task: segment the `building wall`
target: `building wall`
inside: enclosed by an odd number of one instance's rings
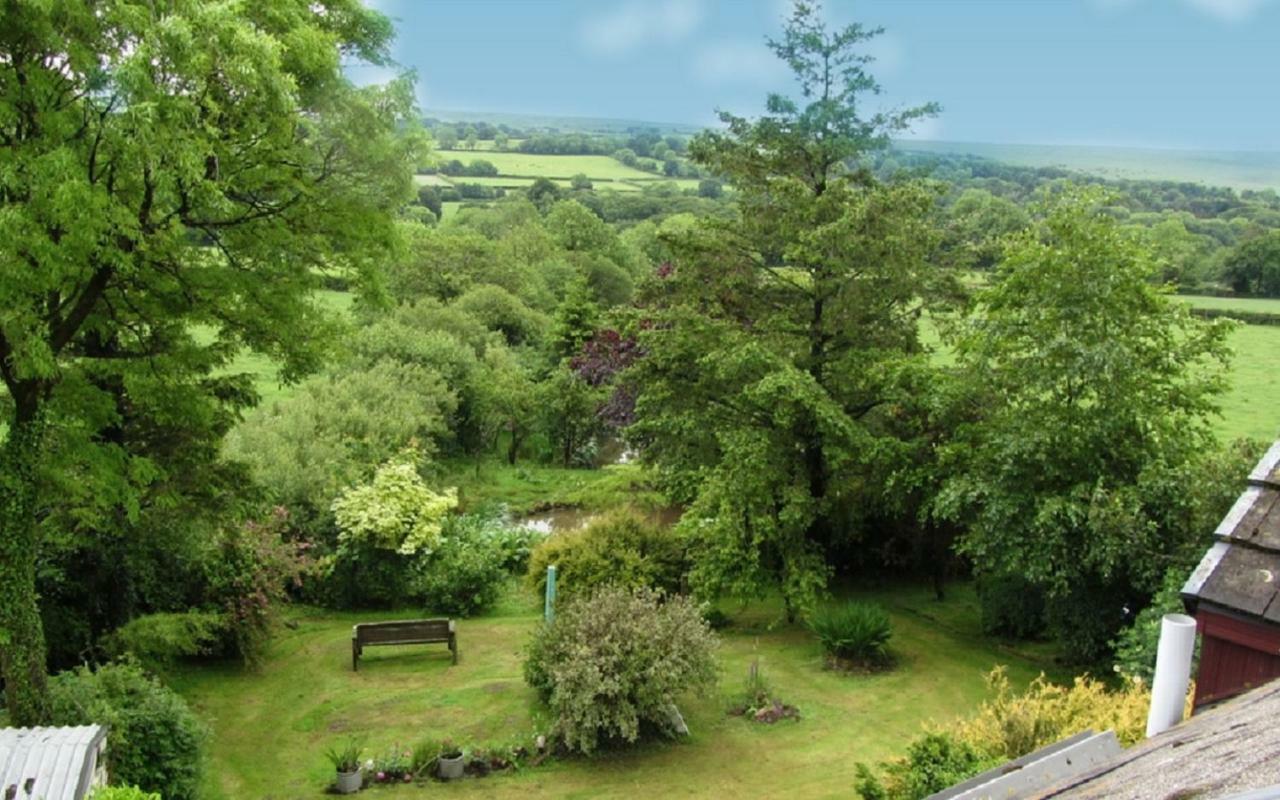
[[[1230,697],[1258,686],[1280,676],[1280,627],[1269,623],[1244,619],[1201,606],[1195,615],[1202,639],[1194,705],[1198,707]]]

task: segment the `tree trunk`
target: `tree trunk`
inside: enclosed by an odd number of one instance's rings
[[[510,437],[507,455],[507,459],[510,466],[516,466],[518,453],[520,442],[520,438],[513,429]]]
[[[17,411],[0,454],[0,670],[5,682],[5,694],[10,723],[16,726],[33,726],[50,722],[50,709],[47,681],[45,640],[37,603],[35,579],[37,474],[45,425],[38,402],[33,398],[15,398]]]

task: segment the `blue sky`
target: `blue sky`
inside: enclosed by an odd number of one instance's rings
[[[1011,143],[1094,144],[1205,149],[1280,150],[1280,0],[828,0],[824,13],[833,25],[852,20],[888,29],[871,48],[879,61],[871,68],[883,86],[887,105],[907,105],[936,99],[944,113],[914,131],[916,138]],[[778,33],[788,0],[367,0],[397,21],[396,60],[419,73],[419,98],[424,108],[606,117],[700,124],[713,122],[715,108],[757,114],[768,90],[789,90],[787,71],[764,46],[764,36]],[[375,81],[385,76],[378,69],[352,68],[357,80]]]

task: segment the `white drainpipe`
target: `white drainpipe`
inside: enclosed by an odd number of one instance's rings
[[[1147,737],[1156,735],[1182,722],[1196,636],[1196,622],[1192,617],[1182,614],[1165,614],[1162,620],[1155,675],[1152,688],[1152,696],[1146,732]]]

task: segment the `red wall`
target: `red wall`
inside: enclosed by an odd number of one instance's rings
[[[1196,707],[1227,698],[1260,685],[1280,676],[1280,626],[1259,621],[1246,620],[1213,611],[1202,607],[1196,614],[1199,631],[1202,636],[1201,651],[1194,703]]]

